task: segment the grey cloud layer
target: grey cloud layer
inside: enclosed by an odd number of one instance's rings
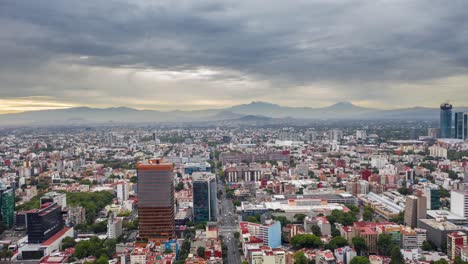
[[[0,97],[32,96],[51,96],[78,103],[95,102],[102,103],[98,96],[131,96],[132,92],[146,92],[173,89],[175,93],[191,90],[198,94],[192,97],[198,100],[211,95],[213,100],[228,100],[234,96],[241,100],[245,98],[281,100],[281,95],[297,87],[307,87],[311,90],[326,87],[331,95],[325,96],[327,100],[358,100],[364,97],[379,100],[383,97],[395,97],[401,83],[415,83],[468,74],[468,28],[468,1],[409,1],[405,0],[385,1],[366,0],[356,1],[323,0],[309,1],[109,1],[35,1],[6,0],[0,2]],[[126,73],[131,75],[132,69],[145,69],[187,71],[202,68],[211,68],[220,71],[207,81],[185,81],[174,83],[154,81],[155,86],[140,79],[133,86],[129,76],[115,79],[126,82],[120,84],[107,79],[114,75],[112,71],[119,68],[127,69]],[[235,89],[226,88],[227,94],[220,92],[224,83],[227,87],[244,84],[251,92],[236,95]],[[87,93],[82,99],[74,96],[83,92]],[[190,96],[183,93],[183,99],[190,101]],[[428,84],[425,89],[436,89]],[[104,78],[97,81],[98,73]]]

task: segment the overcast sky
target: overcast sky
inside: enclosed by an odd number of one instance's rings
[[[455,105],[468,105],[468,0],[426,0],[362,0],[247,1],[191,0],[186,1],[110,0],[101,1],[91,0],[70,1],[56,0],[2,0],[0,4],[0,113],[16,111],[77,106],[107,107],[118,106],[163,110],[219,108],[254,101],[266,101],[283,105],[319,107],[342,101],[349,101],[361,106],[389,108],[420,106],[437,107],[442,101],[449,100]]]

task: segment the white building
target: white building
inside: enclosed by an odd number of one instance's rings
[[[129,199],[129,186],[128,182],[119,182],[116,186],[116,190],[118,201],[121,203]]]
[[[114,215],[112,213],[108,221],[108,226],[107,224],[108,229],[107,234],[109,239],[117,238],[121,236],[122,234],[122,218],[120,217],[114,217]]]
[[[446,159],[447,157],[447,153],[448,153],[447,149],[437,145],[432,145],[434,146],[429,147],[430,156],[444,158]]]
[[[451,206],[451,212],[457,215],[467,218],[468,216],[468,191],[456,191],[452,190],[451,193],[451,200],[450,198]]]
[[[366,140],[367,139],[367,135],[366,130],[357,130],[356,133],[356,139],[362,140]]]
[[[384,168],[387,163],[388,165],[388,161],[385,157],[379,156],[373,156],[371,159],[371,166],[376,168],[378,169],[382,169]]]

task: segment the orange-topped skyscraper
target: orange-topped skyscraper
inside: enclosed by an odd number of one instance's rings
[[[138,189],[138,204],[139,226],[139,238],[147,240],[166,240],[171,238],[175,238],[175,225],[173,173],[173,165],[170,163],[163,163],[162,159],[153,159],[148,161],[137,163]]]

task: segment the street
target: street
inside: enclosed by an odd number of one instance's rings
[[[237,244],[237,240],[234,236],[234,234],[237,230],[237,226],[236,222],[237,220],[237,216],[235,212],[234,206],[231,200],[226,198],[224,186],[218,178],[218,190],[222,190],[222,195],[218,202],[218,208],[219,232],[223,237],[223,243],[227,246],[228,250],[227,255],[227,260],[228,264],[241,264],[241,256]]]

